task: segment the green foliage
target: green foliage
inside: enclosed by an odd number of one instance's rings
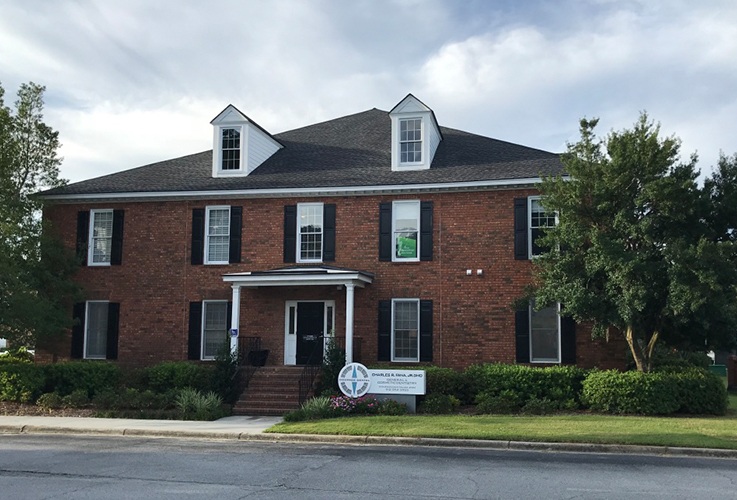
[[[334,415],[335,412],[331,406],[331,397],[319,396],[307,400],[302,405],[300,409],[302,410],[302,420],[311,420],[316,419],[329,418]]]
[[[178,395],[175,400],[175,405],[179,412],[180,418],[184,420],[214,420],[226,416],[222,406],[223,402],[222,398],[214,392],[211,391],[204,393],[190,387],[187,387],[180,390]]]
[[[104,390],[118,387],[121,381],[121,370],[118,364],[101,361],[75,361],[69,362],[49,364],[42,367],[45,377],[45,392],[56,392],[63,396],[70,394],[75,391],[80,390],[85,391],[88,397],[93,397],[96,393]]]
[[[380,415],[395,416],[404,415],[408,413],[407,405],[390,399],[385,400],[381,401],[377,413]]]
[[[29,403],[34,402],[43,391],[44,385],[44,375],[40,366],[25,362],[18,363],[6,363],[0,364],[0,401],[9,401],[25,403]]]
[[[660,137],[659,128],[644,113],[631,129],[612,133],[603,141],[593,134],[598,120],[581,120],[581,140],[569,146],[562,159],[570,180],[551,178],[544,181],[541,189],[546,210],[557,212],[560,224],[547,230],[542,244],[551,250],[535,261],[537,289],[530,292],[543,304],[560,302],[575,320],[593,322],[595,336],[619,331],[627,340],[638,370],[651,370],[653,348],[660,340],[667,345],[688,348],[727,348],[735,345],[737,326],[737,248],[733,243],[737,195],[731,182],[737,178],[737,159],[722,159],[718,173],[706,181],[704,190],[698,187],[695,155],[684,163],[679,160],[680,140]]]
[[[76,389],[69,394],[63,397],[62,400],[64,406],[70,408],[80,408],[88,406],[90,403],[90,399],[85,389]]]
[[[456,412],[460,406],[460,402],[458,398],[454,396],[445,394],[436,394],[427,395],[417,408],[418,413],[431,414],[447,414]]]
[[[58,393],[52,392],[50,393],[45,393],[40,396],[39,397],[36,402],[36,405],[42,408],[47,410],[58,409],[63,408],[64,404],[62,397]]]
[[[25,345],[16,349],[11,349],[0,354],[0,363],[16,363],[20,362],[31,363],[34,361],[34,357],[33,353],[29,352]]]
[[[435,366],[429,366],[423,368],[426,372],[426,391],[428,395],[433,394],[442,394],[455,396],[464,404],[471,404],[472,398],[466,374],[449,368],[443,368]]]
[[[182,361],[180,362],[165,362],[145,368],[140,375],[142,386],[156,392],[164,393],[170,390],[188,388],[200,390],[210,390],[213,386],[213,366]]]
[[[497,364],[471,365],[465,373],[469,386],[470,393],[476,401],[479,394],[485,393],[485,398],[503,395],[507,399],[515,399],[520,407],[527,401],[531,399],[547,399],[558,402],[562,406],[570,407],[571,401],[577,402],[586,372],[580,368],[572,366],[558,366],[541,368],[518,365]],[[503,405],[503,400],[495,403]]]
[[[221,349],[216,358],[213,369],[212,378],[212,390],[221,396],[226,403],[231,404],[235,403],[238,397],[238,385],[235,380],[238,370],[238,362],[237,355],[231,352],[230,347],[226,342],[226,345]]]
[[[102,410],[164,410],[174,407],[174,399],[177,395],[177,391],[170,391],[166,393],[158,393],[148,390],[141,390],[133,388],[123,388],[115,390],[106,390],[98,392],[92,399],[92,402],[95,407]]]
[[[725,388],[723,381],[720,377],[702,369],[693,368],[688,370],[670,374],[674,378],[678,389],[680,407],[677,413],[694,414],[703,414],[724,415],[729,405],[728,393]]]
[[[0,337],[9,339],[13,345],[35,345],[35,338],[58,335],[71,325],[69,305],[80,293],[80,289],[71,279],[75,266],[74,256],[59,241],[53,233],[53,228],[45,227],[40,215],[42,205],[40,199],[30,196],[42,189],[64,185],[65,181],[59,178],[59,166],[62,160],[56,155],[59,145],[58,134],[43,122],[43,94],[46,88],[32,83],[20,85],[14,111],[4,104],[4,90],[0,85]]]
[[[607,371],[593,371],[585,379],[583,385],[582,399],[585,405],[595,411],[619,414],[666,415],[676,412],[679,408],[679,395],[678,388],[673,377],[665,373],[621,372],[614,370]]]
[[[340,370],[345,366],[346,362],[345,352],[335,339],[330,339],[327,343],[323,359],[321,374],[319,381],[319,386],[315,392],[320,394],[328,392],[339,392],[338,382],[337,381]]]
[[[507,414],[519,412],[522,405],[522,400],[519,394],[510,390],[504,390],[499,393],[483,392],[479,393],[475,398],[476,408],[477,412],[485,414]]]
[[[557,401],[553,401],[547,398],[532,398],[527,400],[521,409],[521,414],[540,415],[552,413],[558,410],[560,406]]]

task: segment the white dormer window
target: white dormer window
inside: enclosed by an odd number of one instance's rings
[[[437,148],[442,140],[442,135],[432,110],[409,93],[405,98],[390,111],[392,131],[391,160],[392,171],[421,170],[430,169]]]
[[[221,170],[225,171],[240,170],[241,166],[241,127],[223,127],[221,130],[221,150],[222,154],[221,163]]]
[[[213,126],[213,144],[212,177],[230,177],[247,176],[281,148],[283,147],[274,137],[230,104],[211,122]]]
[[[418,163],[422,162],[422,118],[413,118],[411,119],[403,119],[399,120],[400,126],[400,163]]]

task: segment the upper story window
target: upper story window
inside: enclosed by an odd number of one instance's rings
[[[422,162],[422,118],[413,118],[411,119],[403,119],[399,120],[400,126],[400,163],[418,163]]]
[[[229,264],[230,222],[230,206],[212,206],[207,208],[206,212],[205,239],[205,264]]]
[[[302,204],[298,204],[298,221],[299,225],[297,237],[298,258],[298,262],[321,262],[323,258],[323,216],[324,212],[322,203],[306,203]]]
[[[540,197],[528,197],[528,215],[529,219],[528,228],[528,234],[529,254],[530,258],[540,255],[548,250],[548,249],[537,242],[544,234],[545,229],[549,227],[554,227],[557,223],[557,214],[553,211],[546,211],[543,206]]]
[[[397,261],[419,261],[419,255],[420,204],[420,201],[394,201],[392,209],[393,218],[392,223],[393,245],[394,251],[392,260]]]
[[[225,171],[240,170],[241,166],[241,134],[240,127],[221,128],[221,170]]]
[[[90,226],[88,248],[88,265],[110,265],[112,253],[113,229],[113,210],[90,210]]]

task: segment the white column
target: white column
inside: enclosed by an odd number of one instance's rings
[[[345,334],[346,364],[353,362],[353,337],[354,315],[354,291],[355,285],[351,283],[345,285],[346,289],[346,319]]]
[[[235,328],[238,329],[238,334],[240,335],[239,321],[240,317],[240,285],[232,285],[232,305],[231,324],[231,328]],[[238,356],[238,337],[230,336],[230,350],[233,355]]]

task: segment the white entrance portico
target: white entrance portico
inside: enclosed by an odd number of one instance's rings
[[[331,286],[344,287],[346,295],[345,330],[346,362],[351,363],[353,358],[354,314],[354,294],[356,286],[361,288],[373,282],[373,274],[364,271],[324,266],[292,267],[263,271],[224,274],[223,281],[232,285],[232,312],[231,323],[235,329],[240,323],[240,288],[250,288],[284,286],[294,287],[309,286]],[[230,341],[231,352],[237,355],[238,345],[238,338],[231,336]]]

